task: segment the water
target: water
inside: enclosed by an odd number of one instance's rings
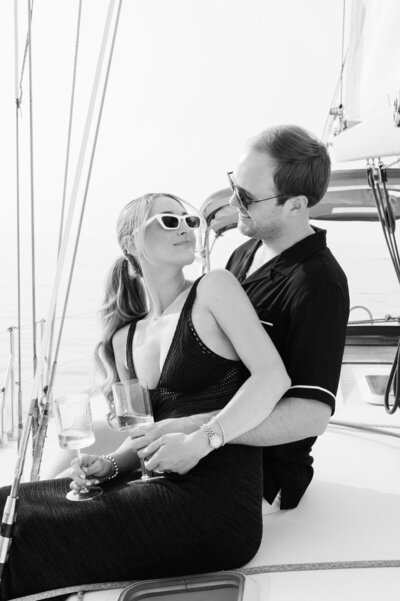
[[[95,441],[95,437],[92,431],[86,431],[74,429],[67,429],[62,431],[62,433],[58,434],[58,439],[60,447],[64,449],[68,449],[72,450],[81,449],[91,446]]]
[[[131,429],[136,426],[143,424],[150,424],[154,421],[152,416],[148,415],[139,415],[125,414],[123,415],[116,416],[116,419],[118,430],[127,430]]]

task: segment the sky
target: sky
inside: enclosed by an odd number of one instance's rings
[[[122,9],[89,190],[69,308],[70,314],[82,316],[64,337],[71,356],[78,347],[87,360],[94,345],[92,314],[99,308],[106,272],[119,251],[114,237],[117,214],[128,201],[146,192],[161,191],[175,193],[199,207],[208,196],[227,185],[226,171],[234,168],[247,140],[268,126],[283,123],[296,123],[321,136],[341,69],[343,0],[123,0]],[[46,317],[51,286],[54,278],[66,156],[68,124],[79,0],[35,0],[33,5],[32,46],[33,171],[35,216],[35,248],[37,319]],[[16,323],[16,154],[14,6],[17,10],[18,83],[21,78],[21,66],[27,32],[27,0],[0,0],[0,165],[0,369],[7,359],[8,326]],[[82,9],[70,161],[66,200],[69,205],[102,35],[110,0],[82,0]],[[31,331],[25,325],[31,323],[31,244],[29,144],[29,73],[26,65],[22,82],[22,101],[19,119],[22,309],[27,348]],[[385,249],[371,250],[379,265],[378,276],[388,280],[394,300],[398,291],[388,264]],[[351,255],[352,231],[338,237],[340,249]],[[364,295],[364,271],[355,264],[356,288]],[[77,197],[77,210],[82,199],[88,163],[86,158]],[[361,262],[367,248],[359,250]],[[91,127],[88,150],[94,137]],[[362,303],[371,303],[369,296]]]
[[[162,191],[175,193],[197,206],[218,189],[226,187],[226,170],[232,170],[248,139],[270,125],[295,122],[321,136],[340,71],[343,0],[123,0],[121,14],[83,224],[77,279],[80,297],[71,299],[71,311],[97,305],[104,274],[118,250],[115,238],[115,222],[120,209],[133,198],[147,192]],[[79,0],[35,0],[33,5],[32,44],[33,180],[34,184],[37,317],[46,317],[51,281],[54,276],[66,156],[68,124]],[[0,333],[6,345],[6,327],[15,322],[16,288],[16,167],[15,64],[21,81],[21,68],[27,31],[27,0],[0,0],[0,40],[1,74],[0,103],[0,224]],[[69,205],[93,82],[109,0],[82,0],[82,8],[70,160],[66,200]],[[22,99],[19,123],[21,254],[25,320],[30,321],[31,242],[31,208],[29,137],[30,96],[28,62],[22,80]],[[77,197],[77,210],[82,199],[88,163],[86,158]],[[17,42],[14,15],[15,5],[18,13]],[[94,135],[91,128],[88,151]]]
[[[267,126],[279,123],[297,123],[321,135],[340,69],[342,0],[191,0],[125,0],[123,4],[89,196],[89,220],[101,210],[105,228],[126,200],[151,190],[167,190],[177,193],[198,206],[212,192],[226,185],[226,171],[232,168],[247,139]],[[34,117],[34,175],[38,220],[42,209],[47,219],[60,202],[64,171],[69,106],[71,91],[78,0],[34,0],[32,29],[32,97]],[[3,72],[0,99],[0,147],[3,170],[1,181],[2,212],[14,214],[15,181],[14,2],[0,2],[0,48]],[[71,136],[75,157],[80,143],[108,2],[104,0],[83,0],[75,109],[76,122]],[[25,68],[20,126],[22,171],[27,173],[29,142],[29,78]],[[19,71],[26,37],[26,1],[19,1]],[[71,182],[75,162],[71,158]]]

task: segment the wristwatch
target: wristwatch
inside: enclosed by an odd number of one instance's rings
[[[211,449],[216,449],[222,446],[223,442],[223,440],[221,436],[215,432],[213,430],[208,424],[203,424],[200,428],[207,434],[208,438],[209,445],[213,448]]]

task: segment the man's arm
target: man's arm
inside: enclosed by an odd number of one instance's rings
[[[285,397],[280,400],[266,420],[258,426],[234,440],[230,441],[230,444],[243,444],[253,446],[271,446],[288,443],[310,437],[319,436],[325,431],[331,416],[331,407],[317,400],[292,397]],[[182,431],[188,434],[197,430],[203,423],[207,423],[218,411],[207,414],[201,414],[180,418]]]
[[[294,442],[305,438],[319,436],[325,431],[331,416],[331,407],[317,400],[291,397],[286,397],[280,400],[266,420],[258,426],[231,442],[237,444],[243,444],[255,446],[271,446]]]

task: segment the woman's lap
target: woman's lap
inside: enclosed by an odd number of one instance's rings
[[[21,485],[16,533],[10,551],[10,559],[5,572],[5,579],[11,588],[8,594],[11,598],[35,592],[90,582],[151,578],[233,568],[245,563],[257,549],[261,532],[261,499],[257,500],[261,488],[258,468],[249,470],[256,481],[248,485],[239,472],[237,478],[226,462],[207,461],[185,477],[175,476],[151,484],[139,482],[128,488],[125,483],[129,477],[117,479],[103,485],[104,494],[93,501],[73,503],[64,498],[69,488],[69,480],[54,480]],[[9,491],[0,488],[0,507]],[[244,464],[236,466],[239,471],[245,468]],[[224,464],[226,474],[220,476]],[[237,495],[233,487],[237,484]]]

